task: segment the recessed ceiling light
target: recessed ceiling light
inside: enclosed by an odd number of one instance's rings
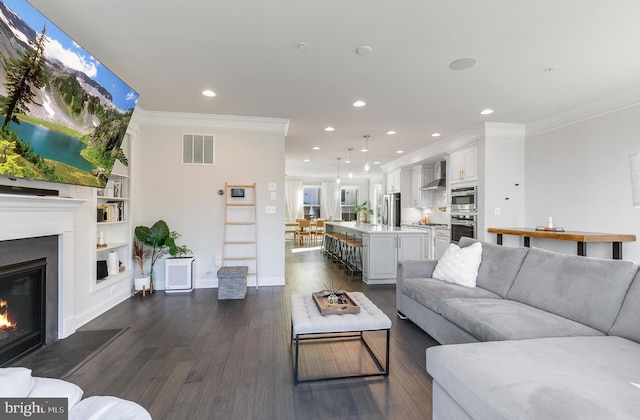
[[[493,113],[494,111],[491,109],[485,109],[480,112],[481,115],[488,115]]]
[[[354,108],[355,107],[363,107],[367,104],[365,102],[361,100],[358,100],[353,103]]]
[[[379,161],[375,161],[374,164],[378,165],[381,163]]]
[[[391,130],[389,131],[385,134],[391,135],[395,135],[396,133],[396,131]]]
[[[304,162],[310,162],[310,159],[304,159]]]
[[[433,137],[440,137],[441,135],[440,133],[436,132],[431,135]]]
[[[401,154],[405,152],[402,150],[398,150],[397,149],[396,154]]]
[[[449,66],[451,70],[464,70],[470,68],[476,64],[476,59],[471,57],[465,57],[467,58],[462,58],[452,61]]]
[[[335,131],[335,128],[330,126],[327,127],[323,130],[329,132]]]
[[[211,90],[204,90],[200,93],[204,96],[209,97],[215,97],[216,95],[216,93]]]
[[[364,148],[360,150],[362,151],[360,152],[366,152],[369,150],[365,148]]]
[[[320,150],[320,147],[316,146],[311,149],[315,150]]]

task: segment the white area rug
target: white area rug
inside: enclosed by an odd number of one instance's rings
[[[294,253],[304,252],[313,251],[317,251],[321,249],[323,247],[319,246],[315,246],[316,247],[293,248],[291,250],[291,252]]]

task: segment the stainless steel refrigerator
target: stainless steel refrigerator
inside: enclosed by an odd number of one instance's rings
[[[400,193],[393,193],[389,194],[385,194],[383,197],[382,210],[382,224],[384,225],[400,227],[401,219],[401,206]]]

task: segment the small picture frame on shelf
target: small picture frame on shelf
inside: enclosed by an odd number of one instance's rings
[[[122,189],[123,183],[122,185],[122,180],[113,180],[112,183],[113,193],[113,197],[117,198],[121,198],[123,196],[122,193]]]

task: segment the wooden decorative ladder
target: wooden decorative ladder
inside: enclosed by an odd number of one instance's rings
[[[258,281],[257,223],[256,190],[256,184],[230,184],[226,181],[224,190],[225,200],[224,223],[222,258],[222,266],[233,265],[237,266],[244,261],[249,268],[247,277],[255,276],[256,290],[259,286]]]

